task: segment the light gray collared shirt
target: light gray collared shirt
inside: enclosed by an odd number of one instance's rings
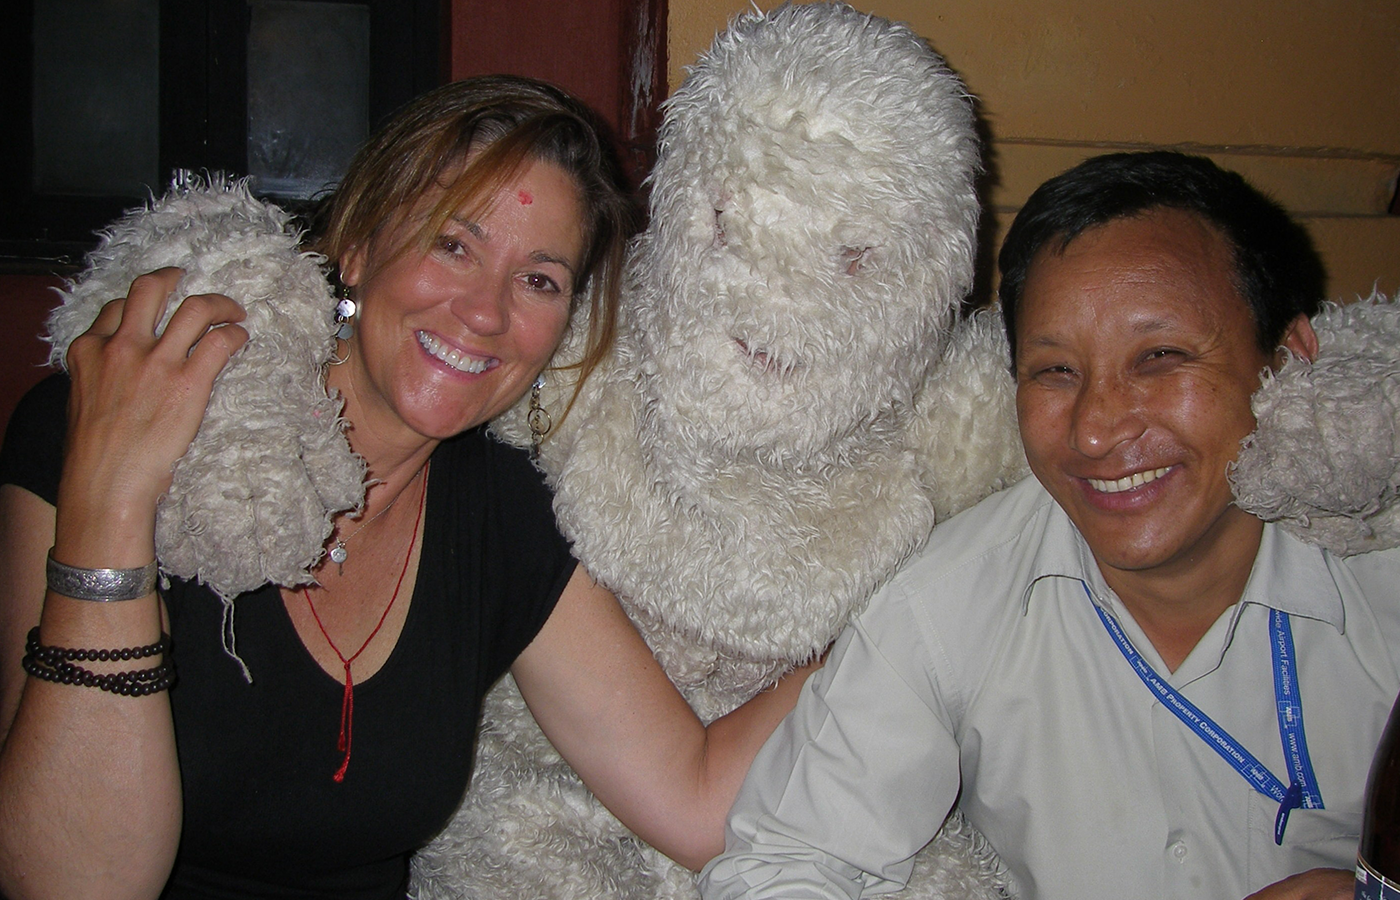
[[[1242,600],[1224,614],[1172,674],[1102,578],[1086,545],[1063,512],[1032,477],[949,521],[875,598],[805,687],[797,707],[762,749],[731,812],[728,850],[701,873],[705,898],[853,898],[898,890],[909,878],[913,855],[932,837],[955,801],[997,849],[1026,900],[1240,899],[1294,872],[1318,866],[1353,867],[1365,784],[1375,745],[1400,685],[1400,550],[1339,559],[1268,525]],[[1210,716],[1285,783],[1289,781],[1275,707],[1269,621],[1271,608],[1291,614],[1306,734],[1325,809],[1293,811],[1281,847],[1273,842],[1277,802],[1259,793],[1152,694],[1134,672],[1094,611],[1095,603],[1116,619],[1146,661],[1177,691]]]

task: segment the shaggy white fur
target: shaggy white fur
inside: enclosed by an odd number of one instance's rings
[[[186,271],[160,324],[162,330],[181,300],[190,294],[216,292],[230,296],[244,306],[250,339],[218,376],[203,423],[186,455],[175,466],[172,486],[157,507],[156,552],[163,572],[204,582],[230,606],[234,595],[269,582],[285,585],[311,583],[310,570],[322,556],[334,514],[361,505],[365,464],[350,450],[339,415],[342,401],[327,396],[321,370],[333,349],[331,318],[334,302],[316,256],[302,253],[286,212],[251,197],[244,183],[181,176],[164,197],[128,214],[104,232],[83,273],[68,285],[48,324],[52,364],[64,365],[68,344],[89,327],[106,301],[125,296],[135,276],[163,267],[180,266]]]
[[[1344,555],[1397,546],[1400,541],[1400,509],[1395,504],[1400,482],[1400,307],[1379,294],[1348,305],[1329,304],[1312,320],[1319,337],[1319,355],[1312,363],[1293,357],[1252,397],[1257,429],[1245,442],[1230,476],[1239,506],[1268,521],[1277,521],[1302,538]]]
[[[588,570],[615,591],[670,676],[705,721],[722,715],[824,648],[928,533],[937,517],[969,504],[1023,472],[1001,328],[986,316],[953,324],[972,279],[979,157],[969,97],[938,56],[911,30],[840,4],[811,4],[738,17],[667,103],[658,162],[651,178],[651,223],[632,251],[616,356],[589,383],[559,432],[546,442],[541,463],[555,483],[559,521]],[[695,897],[692,877],[637,841],[598,804],[544,740],[508,679],[487,700],[473,784],[463,808],[444,834],[415,860],[414,896],[493,898]],[[978,836],[957,819],[922,857],[910,897],[999,897],[997,863]],[[526,438],[518,410],[496,429],[520,443]],[[571,384],[556,377],[547,396],[558,410]]]

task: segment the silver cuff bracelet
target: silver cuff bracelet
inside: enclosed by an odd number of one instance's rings
[[[156,560],[142,567],[123,569],[74,567],[54,561],[51,550],[47,560],[47,587],[57,594],[81,600],[98,602],[121,601],[139,598],[151,593],[155,589],[158,569]]]

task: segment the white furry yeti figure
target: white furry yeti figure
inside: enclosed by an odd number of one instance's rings
[[[244,306],[249,339],[219,375],[203,422],[187,454],[176,464],[172,485],[158,506],[155,538],[163,572],[204,582],[224,600],[230,616],[235,595],[269,582],[286,585],[311,583],[310,570],[323,555],[333,516],[363,502],[364,463],[350,449],[339,417],[341,401],[327,397],[321,369],[333,350],[331,313],[334,301],[320,268],[321,258],[301,252],[287,212],[251,197],[244,183],[179,177],[164,197],[128,214],[105,231],[84,272],[70,284],[48,323],[52,364],[63,365],[69,343],[89,327],[106,301],[125,295],[136,276],[170,265],[186,270],[160,326],[162,330],[184,296],[207,292],[224,293]]]
[[[840,4],[813,4],[739,16],[668,102],[651,189],[651,225],[634,247],[616,355],[593,379],[541,459],[557,490],[556,512],[580,559],[620,600],[674,681],[706,722],[730,710],[827,645],[941,517],[1014,478],[1022,467],[1000,326],[978,318],[954,333],[956,313],[971,284],[978,204],[973,182],[980,162],[969,97],[938,56],[911,30]],[[693,877],[635,839],[598,804],[546,743],[508,679],[487,700],[472,788],[454,823],[415,861],[414,895],[420,898],[695,897]],[[957,819],[925,853],[910,897],[1000,897],[996,862],[979,838]],[[545,397],[558,416],[571,385],[555,383]],[[496,427],[517,441],[526,437],[517,414]]]

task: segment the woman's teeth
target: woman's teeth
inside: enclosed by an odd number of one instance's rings
[[[419,342],[430,355],[458,371],[473,374],[478,374],[486,370],[490,364],[489,360],[478,360],[466,355],[430,334],[422,331],[416,333]]]
[[[1171,467],[1163,467],[1148,471],[1135,473],[1133,475],[1110,481],[1091,478],[1087,479],[1092,488],[1097,491],[1105,493],[1116,493],[1140,487],[1157,479],[1168,472]]]

